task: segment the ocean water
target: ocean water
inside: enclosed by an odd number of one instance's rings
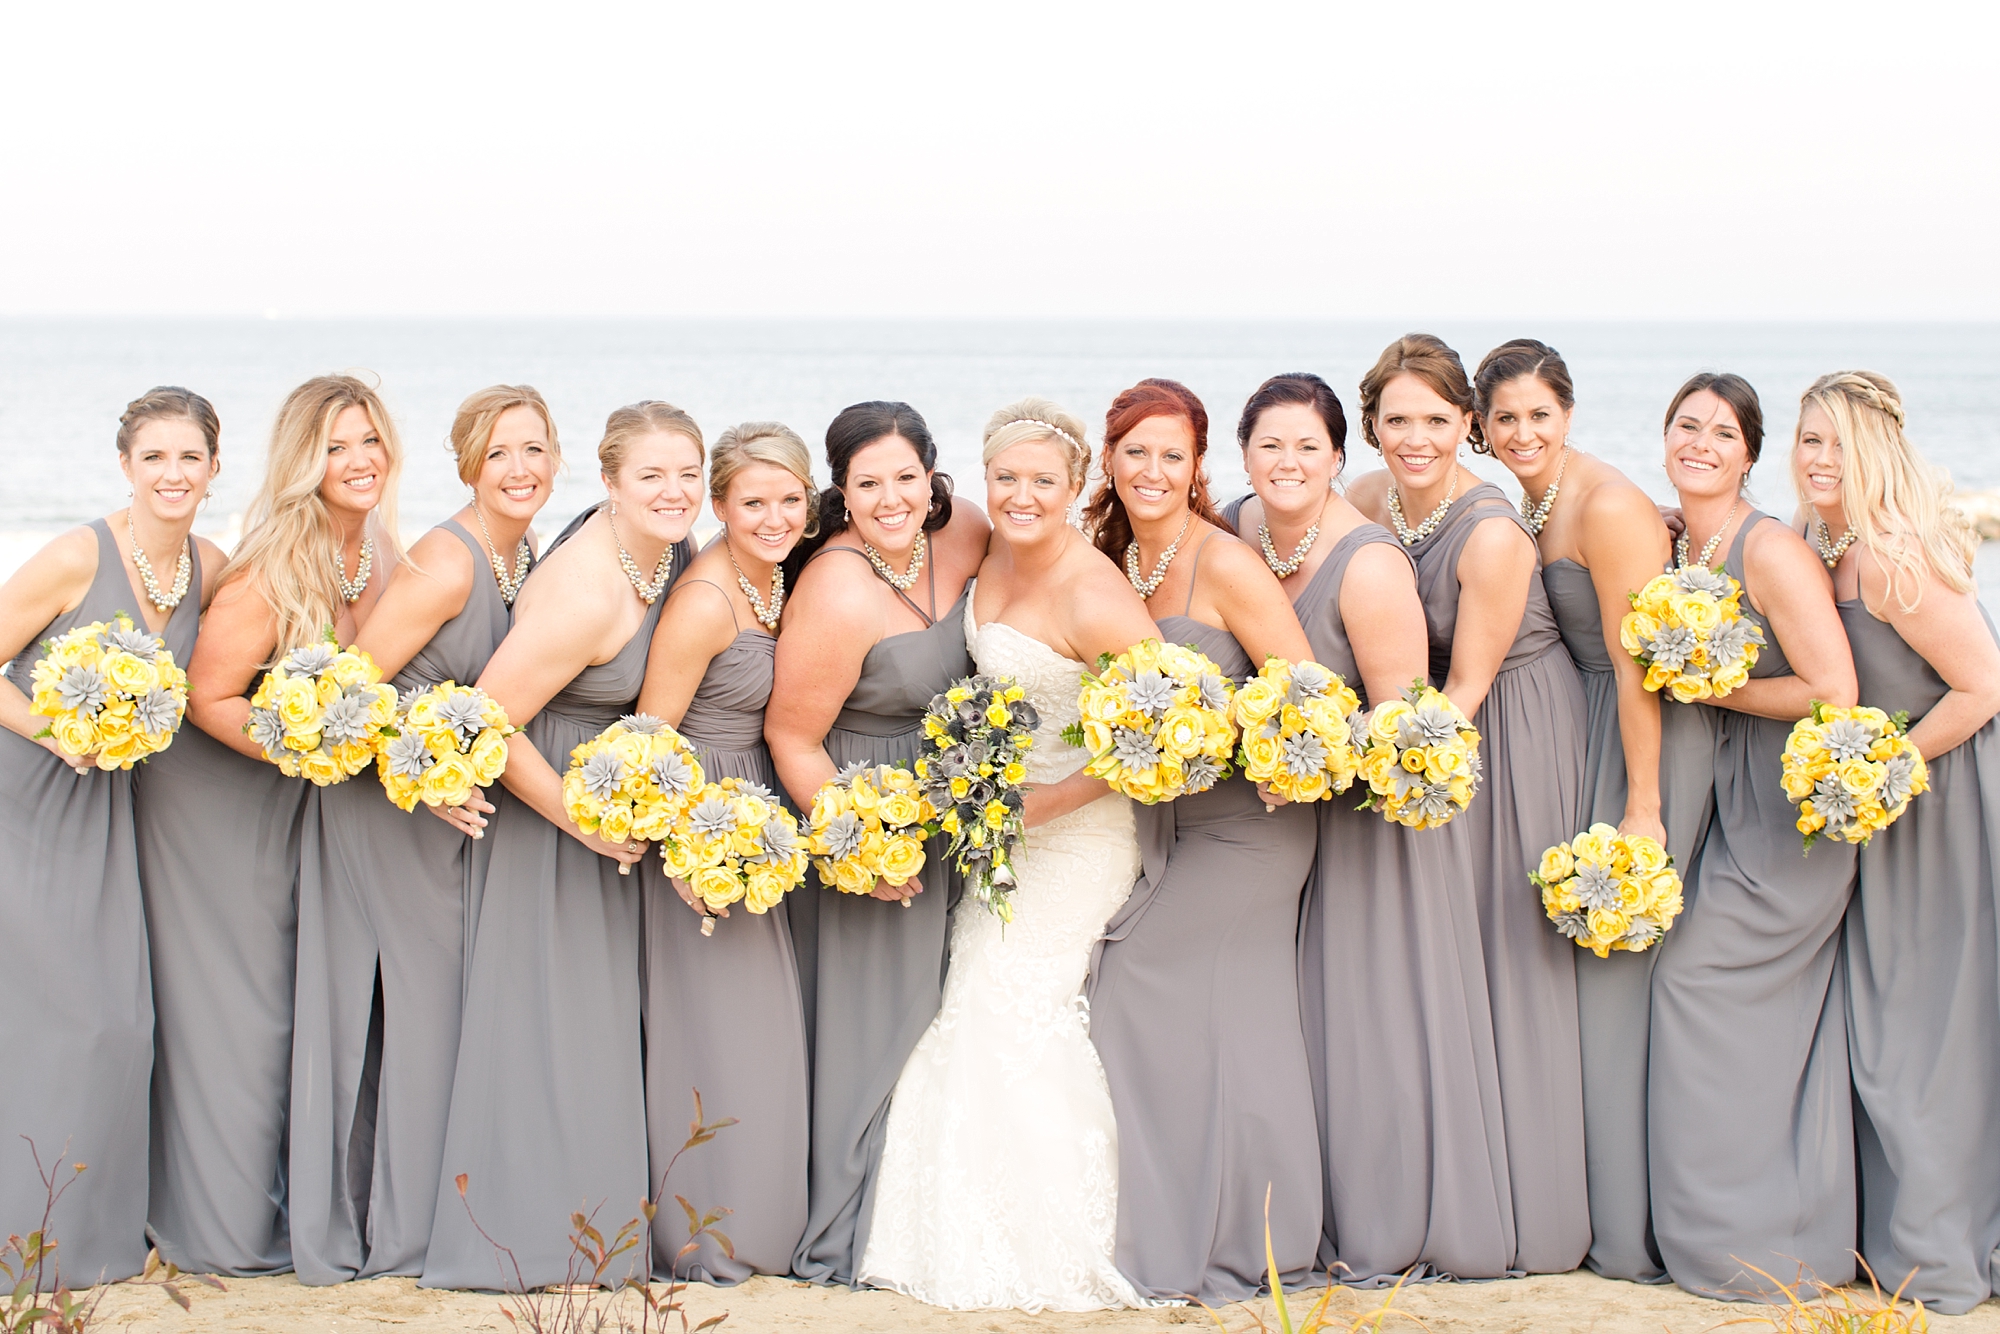
[[[1211,412],[1210,472],[1219,499],[1243,489],[1233,427],[1244,398],[1268,374],[1305,369],[1324,375],[1351,409],[1356,382],[1387,341],[1415,326],[1445,337],[1469,363],[1508,336],[1538,336],[1563,351],[1579,389],[1573,438],[1665,500],[1660,458],[1661,415],[1675,387],[1696,369],[1733,369],[1759,387],[1768,417],[1766,454],[1751,483],[1764,508],[1788,515],[1794,500],[1785,463],[1799,394],[1817,374],[1860,366],[1889,375],[1903,390],[1913,438],[1967,490],[2000,487],[2000,324],[1488,323],[952,322],[393,322],[0,320],[0,576],[59,529],[117,508],[127,495],[112,446],[124,403],[154,384],[180,383],[209,396],[223,420],[223,466],[201,531],[224,533],[254,495],[272,416],[286,391],[314,373],[362,369],[377,377],[406,447],[400,516],[413,534],[455,509],[464,498],[444,442],[454,408],[467,392],[494,382],[532,383],[546,395],[569,459],[541,526],[550,531],[601,494],[593,450],[606,413],[627,401],[661,397],[689,410],[711,435],[740,420],[784,420],[817,448],[826,422],[845,404],[869,398],[906,399],[928,418],[960,491],[980,500],[978,444],[984,420],[998,407],[1029,392],[1056,400],[1098,431],[1109,399],[1142,376],[1170,376],[1191,386]],[[2000,544],[1990,544],[1979,571],[1989,600],[2000,593]],[[1350,472],[1377,466],[1356,431],[1350,435]],[[1517,493],[1499,464],[1475,458],[1472,466]]]

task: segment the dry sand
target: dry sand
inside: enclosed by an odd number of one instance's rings
[[[497,1296],[420,1290],[408,1279],[369,1280],[331,1288],[307,1288],[288,1277],[229,1280],[227,1293],[191,1286],[193,1310],[183,1314],[161,1292],[122,1286],[111,1290],[99,1311],[98,1328],[159,1334],[217,1331],[300,1334],[394,1330],[415,1334],[468,1330],[512,1331]],[[1672,1288],[1641,1286],[1577,1273],[1489,1283],[1431,1284],[1405,1290],[1396,1303],[1436,1334],[1487,1331],[1532,1334],[1699,1334],[1733,1319],[1754,1318],[1766,1308],[1708,1302]],[[819,1288],[787,1280],[760,1278],[733,1289],[693,1288],[687,1296],[692,1323],[727,1312],[721,1331],[958,1331],[968,1334],[1062,1334],[1069,1331],[1187,1332],[1216,1326],[1199,1308],[1078,1315],[944,1312],[894,1294]],[[1967,1317],[1933,1319],[1938,1334],[2000,1334],[2000,1302],[1989,1302]],[[1334,1308],[1352,1316],[1379,1304],[1382,1294],[1343,1290]],[[1222,1312],[1231,1331],[1256,1330],[1253,1308],[1237,1306]],[[1391,1319],[1384,1330],[1417,1330],[1415,1323]],[[1268,1302],[1254,1304],[1275,1331]],[[1294,1319],[1303,1315],[1306,1301],[1293,1300]],[[1763,1324],[1737,1324],[1730,1329],[1755,1331]]]

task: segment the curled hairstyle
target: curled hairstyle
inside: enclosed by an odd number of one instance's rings
[[[1573,382],[1565,362],[1555,349],[1536,339],[1520,338],[1507,341],[1492,350],[1482,359],[1474,376],[1475,413],[1482,422],[1482,428],[1473,443],[1474,452],[1491,455],[1492,449],[1483,434],[1483,419],[1491,413],[1493,396],[1499,387],[1522,377],[1533,377],[1549,389],[1566,412],[1576,404]]]
[[[1926,568],[1949,588],[1962,593],[1974,588],[1973,561],[1979,540],[1969,521],[1948,501],[1952,488],[1948,476],[1922,459],[1905,433],[1905,415],[1899,390],[1887,378],[1865,370],[1822,375],[1802,396],[1801,411],[1815,405],[1830,418],[1842,455],[1841,501],[1848,527],[1889,574],[1890,589],[1906,612],[1918,608]],[[1802,496],[1806,493],[1796,452],[1793,461],[1794,482]]]
[[[358,407],[366,414],[387,460],[386,476],[381,479],[381,500],[367,522],[381,571],[402,558],[395,505],[404,453],[392,420],[375,388],[353,374],[318,376],[294,389],[282,403],[272,430],[264,478],[246,516],[245,534],[219,578],[219,585],[242,573],[254,579],[271,610],[277,635],[267,666],[298,645],[317,641],[343,605],[336,576],[341,567],[341,537],[321,494],[327,470],[328,443],[336,420],[347,408]]]
[[[848,528],[850,520],[843,493],[852,459],[862,448],[891,436],[908,442],[923,468],[931,474],[931,499],[921,530],[929,534],[947,526],[952,514],[952,478],[936,469],[937,447],[925,420],[911,405],[896,401],[868,401],[844,408],[829,425],[825,434],[825,450],[832,482],[819,496],[819,538],[801,542],[794,553],[801,562],[829,539]]]
[[[982,464],[989,464],[1001,453],[1018,444],[1041,440],[1055,445],[1065,458],[1068,479],[1072,488],[1080,490],[1088,474],[1090,461],[1086,438],[1086,429],[1077,418],[1049,400],[1031,395],[999,409],[989,418],[982,434]]]
[[[680,408],[659,400],[645,400],[615,409],[607,418],[605,429],[597,451],[601,470],[607,482],[615,484],[620,477],[632,443],[651,434],[679,434],[691,439],[699,455],[706,445],[701,430],[691,416]]]
[[[1712,392],[1725,402],[1735,414],[1745,442],[1749,461],[1753,465],[1759,460],[1764,437],[1764,424],[1760,401],[1754,388],[1742,377],[1732,373],[1703,371],[1689,378],[1675,394],[1664,417],[1663,431],[1671,428],[1676,415],[1686,399],[1702,391]]]
[[[1398,376],[1409,373],[1469,417],[1468,438],[1477,451],[1484,445],[1472,387],[1459,355],[1435,335],[1411,332],[1389,345],[1359,383],[1358,407],[1363,438],[1380,453],[1381,445],[1375,430],[1381,395],[1388,384]]]
[[[797,477],[805,491],[808,504],[808,519],[804,536],[818,535],[819,504],[818,493],[812,478],[810,451],[800,436],[783,424],[772,422],[750,422],[727,428],[715,441],[709,453],[709,495],[717,504],[725,500],[731,482],[747,467],[762,464],[780,467]]]
[[[529,386],[496,385],[474,392],[460,404],[451,426],[447,448],[455,455],[458,475],[468,485],[474,484],[483,468],[486,454],[498,419],[506,412],[517,407],[531,407],[542,419],[551,453],[560,462],[561,452],[556,426],[541,393]]]
[[[1148,378],[1120,393],[1106,411],[1102,471],[1098,489],[1083,513],[1083,526],[1097,548],[1121,563],[1133,535],[1129,515],[1111,476],[1111,457],[1118,444],[1144,421],[1158,417],[1174,417],[1188,424],[1193,439],[1194,469],[1188,500],[1189,508],[1203,521],[1226,529],[1214,507],[1204,462],[1208,443],[1209,416],[1199,398],[1184,385],[1171,379]]]
[[[121,455],[129,457],[132,445],[141,427],[151,421],[186,420],[195,425],[203,435],[208,455],[212,461],[219,451],[219,417],[210,402],[200,395],[180,386],[157,386],[130,402],[121,416],[115,446]]]

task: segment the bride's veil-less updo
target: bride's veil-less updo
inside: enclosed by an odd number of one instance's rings
[[[1029,396],[1000,409],[989,418],[982,436],[982,464],[989,464],[1001,453],[1017,444],[1035,440],[1046,440],[1056,445],[1065,455],[1071,487],[1080,491],[1088,474],[1090,461],[1086,440],[1086,429],[1078,418],[1047,399]]]
[[[785,564],[791,578],[812,553],[851,524],[843,492],[852,458],[865,446],[892,435],[906,440],[916,453],[922,467],[931,474],[931,502],[922,525],[923,533],[937,532],[948,524],[952,514],[952,478],[936,470],[937,448],[924,417],[907,403],[892,401],[869,401],[844,408],[830,423],[825,433],[825,450],[832,481],[819,497],[817,537],[803,539]]]

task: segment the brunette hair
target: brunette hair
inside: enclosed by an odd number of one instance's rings
[[[115,446],[121,455],[129,456],[132,444],[140,428],[149,421],[186,420],[195,425],[203,435],[209,457],[214,459],[219,449],[219,417],[210,402],[203,397],[179,386],[158,386],[130,402],[121,416]]]
[[[853,456],[866,446],[887,437],[898,437],[910,444],[924,469],[931,473],[931,501],[921,529],[928,534],[946,527],[952,515],[952,478],[936,469],[937,447],[925,420],[912,406],[899,401],[869,401],[845,407],[828,426],[825,435],[825,451],[832,483],[819,494],[819,537],[801,541],[794,552],[800,561],[848,527],[850,520],[842,491]]]
[[[1753,465],[1759,460],[1764,436],[1764,424],[1760,401],[1754,388],[1742,377],[1732,373],[1703,371],[1694,375],[1683,384],[1671,400],[1663,421],[1663,430],[1670,429],[1680,406],[1689,397],[1704,390],[1714,393],[1733,410],[1745,441],[1749,462]]]
[[[1435,335],[1411,332],[1389,345],[1360,382],[1358,407],[1363,438],[1379,452],[1381,448],[1374,426],[1383,389],[1399,375],[1408,374],[1416,377],[1438,395],[1469,416],[1468,438],[1476,450],[1484,443],[1472,387],[1459,355]]]
[[[1321,419],[1327,430],[1330,444],[1342,453],[1343,467],[1348,427],[1343,406],[1334,391],[1322,377],[1309,372],[1292,372],[1269,377],[1247,400],[1238,421],[1236,434],[1240,449],[1247,449],[1258,420],[1267,409],[1282,405],[1299,405],[1311,408]]]
[[[1083,512],[1083,528],[1098,549],[1120,563],[1133,536],[1129,516],[1112,480],[1111,461],[1113,449],[1142,422],[1155,417],[1174,417],[1188,423],[1194,442],[1194,469],[1188,504],[1194,515],[1213,525],[1226,528],[1213,504],[1204,462],[1208,444],[1209,419],[1201,399],[1180,382],[1163,378],[1148,378],[1120,393],[1106,411],[1100,486]]]
[[[559,462],[562,456],[556,427],[543,396],[531,386],[495,385],[472,393],[459,406],[451,426],[446,448],[454,455],[460,480],[469,485],[475,483],[482,469],[493,431],[500,416],[515,407],[530,407],[540,416],[546,429],[550,451]]]
[[[1555,349],[1537,339],[1517,338],[1503,343],[1492,350],[1482,359],[1474,376],[1475,415],[1482,419],[1490,413],[1493,395],[1500,386],[1522,377],[1533,377],[1549,389],[1566,412],[1576,404],[1573,382],[1563,358]],[[1475,453],[1492,454],[1491,446],[1484,440],[1482,424],[1481,434],[1472,442]]]

